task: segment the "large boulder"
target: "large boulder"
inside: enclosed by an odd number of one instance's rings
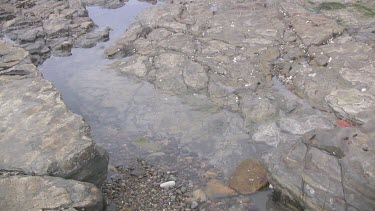
[[[0,113],[0,138],[0,169],[18,171],[30,175],[47,175],[73,179],[98,184],[106,178],[108,156],[106,152],[95,145],[90,136],[90,129],[81,117],[69,111],[63,102],[60,95],[51,83],[41,78],[37,73],[37,69],[30,62],[27,52],[21,48],[13,47],[1,41],[0,45],[3,53],[3,69],[0,73],[1,88],[0,99],[2,106]]]
[[[2,172],[10,172],[26,176],[0,176],[0,208],[6,210],[32,210],[64,208],[75,209],[86,208],[90,210],[103,210],[103,201],[100,192],[93,184],[83,183],[73,180],[99,184],[106,178],[108,161],[108,154],[94,143],[90,136],[90,129],[81,116],[75,114],[69,111],[63,102],[60,94],[51,83],[43,79],[37,69],[31,62],[29,53],[21,48],[12,46],[0,40],[0,89],[0,101],[1,105],[0,116],[0,168]],[[55,176],[53,177],[40,177],[42,176]]]

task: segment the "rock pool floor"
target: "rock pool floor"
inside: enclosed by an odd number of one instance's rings
[[[58,89],[62,93],[64,101],[73,112],[81,114],[91,126],[93,139],[100,145],[107,149],[110,155],[110,176],[102,188],[109,205],[108,210],[124,209],[145,210],[171,210],[199,208],[205,210],[266,210],[266,204],[269,199],[270,190],[265,190],[251,196],[230,196],[212,200],[208,199],[202,200],[193,196],[193,192],[206,188],[207,182],[214,178],[223,182],[241,160],[257,154],[257,150],[247,142],[249,137],[240,115],[226,111],[222,111],[205,97],[197,94],[187,98],[180,98],[155,89],[153,85],[133,77],[120,75],[110,70],[109,63],[114,62],[103,58],[104,49],[124,31],[133,21],[137,13],[152,5],[136,1],[130,1],[123,7],[116,9],[103,9],[96,7],[88,7],[89,15],[100,28],[108,26],[112,29],[109,43],[101,43],[90,49],[72,49],[72,55],[68,57],[52,57],[48,59],[39,67],[45,78],[51,81]],[[159,183],[176,178],[176,187],[169,190],[164,190],[159,187]],[[212,163],[226,163],[221,166],[212,165]],[[193,143],[190,147],[186,147],[186,143]],[[222,142],[221,146],[213,143]],[[207,174],[213,174],[207,178]]]

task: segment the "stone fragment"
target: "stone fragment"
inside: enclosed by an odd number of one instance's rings
[[[253,160],[244,160],[246,161],[242,161],[230,177],[228,183],[229,186],[237,191],[242,194],[251,194],[255,192],[263,187],[267,185],[267,173],[259,161]]]
[[[205,192],[208,198],[212,200],[215,199],[225,198],[227,197],[236,196],[237,194],[234,190],[227,186],[223,184],[223,183],[216,179],[211,179],[207,184],[207,188],[206,186]]]
[[[193,201],[202,202],[203,202],[207,201],[207,197],[206,193],[202,190],[200,189],[196,189],[198,190],[193,191],[193,195],[192,197]]]

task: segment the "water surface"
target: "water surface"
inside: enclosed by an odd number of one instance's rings
[[[52,57],[48,59],[39,67],[45,78],[53,83],[62,94],[64,101],[72,111],[83,116],[92,128],[92,138],[109,152],[111,165],[123,165],[127,160],[135,157],[148,158],[167,153],[173,152],[178,156],[199,156],[207,159],[208,163],[223,170],[226,177],[242,160],[257,156],[259,148],[252,143],[242,117],[238,114],[218,109],[206,96],[194,95],[182,98],[164,93],[154,88],[152,84],[138,79],[120,74],[110,69],[109,65],[115,61],[104,58],[104,50],[110,43],[118,38],[135,19],[138,13],[153,5],[147,3],[131,0],[124,7],[117,9],[104,9],[97,7],[88,7],[89,15],[101,30],[107,26],[112,29],[109,43],[100,43],[91,49],[73,49],[71,57]],[[261,192],[252,196],[259,206],[259,210],[265,210],[268,192]],[[156,165],[163,163],[170,163],[171,168],[179,168],[173,166],[173,160],[163,160],[165,156],[160,156],[156,159],[148,159]]]

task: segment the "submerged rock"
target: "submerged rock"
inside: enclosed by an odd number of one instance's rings
[[[208,198],[212,200],[217,199],[229,197],[239,195],[234,190],[227,186],[223,184],[223,183],[216,179],[211,179],[207,184],[207,186],[205,190],[204,190]]]
[[[251,194],[255,192],[263,187],[267,185],[267,173],[260,163],[259,161],[251,160],[245,160],[244,162],[243,160],[230,177],[228,182],[228,186],[236,190],[237,191],[242,194]]]

